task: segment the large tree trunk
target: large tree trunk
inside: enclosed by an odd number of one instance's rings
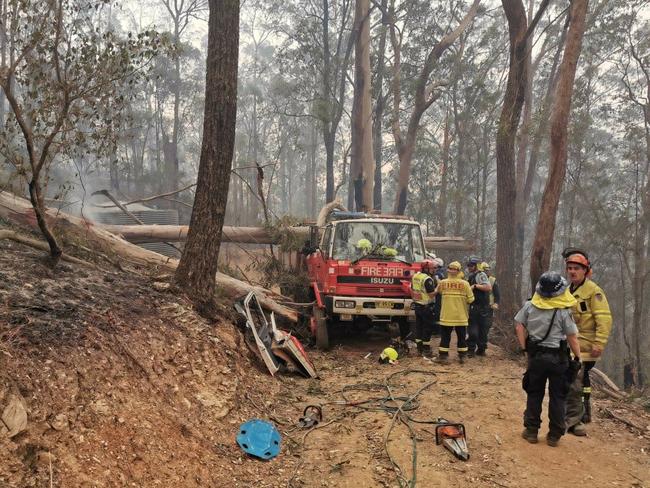
[[[4,67],[7,62],[8,41],[6,37],[4,29],[0,29],[0,67]],[[4,127],[5,115],[5,96],[2,87],[0,87],[0,127]],[[7,26],[7,9],[6,4],[7,0],[0,0],[0,25]]]
[[[517,203],[516,211],[521,212],[521,227],[517,219],[515,253],[515,270],[521,270],[524,262],[524,248],[526,233],[526,227],[523,221],[527,215],[527,211],[532,191],[532,187],[542,144],[548,123],[548,115],[557,78],[556,74],[565,40],[568,23],[563,30],[553,59],[553,63],[550,71],[545,95],[537,117],[539,121],[533,137],[522,193],[520,198],[518,185]],[[523,281],[520,276],[516,282],[516,299],[521,299]]]
[[[557,88],[551,118],[551,156],[549,174],[542,199],[539,218],[537,224],[531,258],[530,273],[531,285],[537,282],[538,278],[549,266],[558,207],[566,172],[567,154],[567,129],[570,112],[577,63],[580,55],[588,5],[588,0],[573,0],[571,5],[570,18],[570,24],[562,63],[560,67]]]
[[[444,235],[446,232],[447,216],[447,192],[449,176],[448,175],[449,170],[450,150],[451,142],[449,126],[449,112],[447,109],[445,117],[445,123],[443,137],[441,169],[441,183],[439,200],[437,210],[437,221],[438,223],[437,230],[439,234]]]
[[[515,220],[516,182],[515,174],[514,143],[524,100],[527,79],[526,60],[527,19],[522,0],[501,0],[508,21],[510,45],[510,63],[505,95],[497,132],[496,154],[497,158],[497,231],[496,258],[499,275],[499,287],[501,295],[500,311],[505,323],[510,324],[518,302],[515,296],[515,274],[514,263],[512,258],[515,235],[513,224]]]
[[[239,0],[209,0],[210,9],[206,71],[206,90],[203,137],[196,192],[187,241],[175,275],[175,282],[192,299],[199,310],[208,314],[214,313],[215,280],[234,149],[237,96],[237,81],[239,34]]]
[[[457,188],[472,188],[466,181],[466,169],[467,163],[465,149],[464,120],[460,120],[464,115],[464,111],[459,115],[456,92],[458,88],[458,84],[456,84],[454,92],[452,94],[452,105],[454,117],[454,125],[457,143],[456,172],[456,182]],[[454,222],[454,235],[461,235],[463,226],[463,208],[468,196],[466,191],[457,191],[454,198],[454,204],[455,214],[453,218]]]
[[[352,147],[351,153],[353,186],[355,191],[355,206],[358,211],[369,211],[373,209],[373,192],[375,163],[373,158],[371,105],[370,34],[369,0],[356,0],[355,15],[355,30],[356,34],[355,49],[355,72],[354,95],[352,111],[352,131],[351,135]]]
[[[375,166],[374,179],[374,194],[373,199],[374,209],[381,211],[382,207],[382,163],[383,133],[382,129],[385,104],[383,88],[386,61],[385,57],[387,34],[387,21],[385,13],[387,12],[388,0],[381,0],[381,14],[382,24],[379,39],[379,46],[377,50],[377,62],[374,92],[375,106],[373,122],[373,138]]]
[[[532,51],[531,40],[529,36],[526,47],[526,70],[528,74],[525,89],[523,112],[523,120],[519,132],[515,170],[516,178],[515,215],[514,225],[515,229],[514,253],[515,285],[516,289],[515,294],[516,299],[521,299],[521,274],[523,270],[523,250],[525,239],[526,207],[524,203],[526,198],[524,191],[526,176],[526,164],[529,142],[529,132],[532,116],[534,71],[532,69]],[[534,0],[528,0],[528,22],[532,22],[532,12]]]
[[[102,225],[101,228],[120,236],[126,240],[133,243],[172,242],[184,242],[187,238],[188,226],[162,225]],[[277,234],[269,231],[266,227],[247,227],[226,226],[222,228],[222,242],[230,242],[246,244],[279,244],[280,240]],[[473,249],[473,243],[465,240],[461,237],[431,236],[424,236],[425,247],[429,250],[446,250],[467,251]],[[309,238],[309,227],[305,226],[289,227],[286,232],[290,233],[298,240],[303,240]]]

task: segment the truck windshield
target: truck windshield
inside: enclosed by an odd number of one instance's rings
[[[377,249],[383,246],[396,250],[388,259],[394,258],[400,260],[411,262],[421,261],[425,259],[425,252],[419,224],[411,224],[380,222],[339,222],[335,227],[332,255],[333,259],[346,260],[353,260],[358,259],[368,252],[368,248]],[[358,246],[361,240],[364,240],[362,246]],[[366,250],[362,249],[365,245]]]

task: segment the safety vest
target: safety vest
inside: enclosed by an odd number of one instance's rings
[[[496,277],[494,276],[489,276],[488,278],[490,283],[492,287],[492,289],[489,294],[489,303],[491,307],[495,302],[494,299],[494,295],[492,290],[494,289],[494,285],[496,281]]]
[[[581,352],[582,361],[595,361],[599,359],[591,357],[591,350],[593,345],[597,345],[603,349],[608,341],[612,326],[612,318],[607,299],[602,289],[592,281],[588,279],[585,282],[572,292],[578,303],[573,307],[572,314],[575,322],[578,328],[578,336]]]
[[[417,272],[413,277],[411,283],[411,296],[413,300],[417,303],[422,305],[426,305],[434,301],[434,293],[428,293],[425,287],[425,283],[428,279],[432,279],[428,274],[421,272]]]

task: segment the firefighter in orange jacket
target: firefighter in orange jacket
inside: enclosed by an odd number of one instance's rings
[[[438,362],[447,363],[448,361],[452,330],[456,329],[457,341],[457,346],[459,361],[463,363],[468,350],[466,339],[469,312],[468,307],[474,300],[474,295],[468,282],[458,277],[461,270],[461,264],[456,261],[449,263],[447,270],[448,278],[441,280],[435,292],[441,298],[440,329],[441,338],[439,348]]]
[[[577,249],[569,249],[562,253],[565,260],[567,277],[571,283],[570,291],[577,300],[577,304],[572,311],[574,320],[579,330],[579,339],[583,368],[577,378],[571,386],[567,400],[567,415],[566,423],[568,431],[578,436],[586,436],[586,428],[584,424],[591,421],[591,406],[590,402],[591,386],[589,372],[601,356],[606,345],[612,328],[612,318],[607,299],[602,289],[590,279],[592,273],[589,258],[585,252]]]

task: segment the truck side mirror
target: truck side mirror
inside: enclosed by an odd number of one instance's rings
[[[319,237],[318,226],[312,225],[311,227],[310,225],[309,240],[309,247],[313,249],[318,249],[319,245]]]

